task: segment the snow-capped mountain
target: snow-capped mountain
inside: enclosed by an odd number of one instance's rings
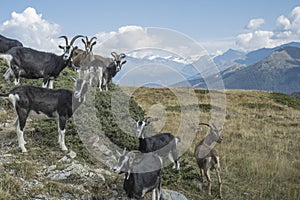
[[[134,86],[143,85],[149,85],[149,82],[155,83],[156,86],[158,83],[166,86],[172,85],[180,81],[187,80],[199,73],[199,72],[193,64],[199,57],[193,57],[184,58],[174,55],[167,55],[149,54],[142,56],[134,54],[128,54],[126,58],[127,62],[122,69],[117,75],[113,81],[121,85],[130,85]]]
[[[214,78],[221,76],[226,89],[249,89],[269,91],[285,93],[289,94],[291,93],[300,91],[300,48],[297,47],[300,43],[289,43],[270,49],[264,48],[248,53],[242,63],[243,64],[235,64],[231,67],[224,70],[218,74],[213,75],[204,79],[202,77],[190,79],[189,84],[195,87],[206,87],[205,81],[210,80],[214,80]],[[186,82],[174,84],[176,86],[187,86]],[[256,59],[263,57],[260,61],[256,61]],[[248,62],[253,64],[247,65]],[[266,55],[267,51],[270,54]]]

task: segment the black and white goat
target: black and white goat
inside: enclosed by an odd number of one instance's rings
[[[6,52],[13,47],[22,47],[23,45],[22,43],[17,40],[4,37],[5,36],[0,35],[0,53],[4,53]]]
[[[133,151],[126,153],[125,148],[123,154],[122,154],[117,151],[119,157],[117,165],[113,167],[113,171],[117,173],[125,173],[125,176],[123,186],[128,198],[143,199],[145,194],[152,191],[152,200],[158,199],[157,200],[161,199],[161,169],[163,166],[162,159],[157,155],[153,153],[144,154],[139,161],[134,163],[135,157],[138,153]]]
[[[208,194],[211,195],[211,185],[210,170],[215,169],[216,171],[219,187],[219,195],[221,199],[222,197],[221,181],[220,172],[220,164],[219,157],[217,152],[213,147],[215,142],[220,143],[221,143],[223,139],[220,135],[221,130],[218,130],[214,125],[210,125],[205,123],[201,123],[198,125],[204,125],[209,127],[210,128],[209,132],[204,139],[199,142],[195,147],[194,155],[196,159],[198,166],[200,170],[200,175],[201,183],[203,183],[203,172],[208,182]]]
[[[25,85],[16,87],[6,94],[0,94],[0,97],[4,98],[8,98],[12,103],[17,115],[16,121],[18,141],[19,146],[23,152],[27,152],[25,145],[26,143],[23,136],[24,129],[28,115],[29,115],[30,111],[34,111],[39,114],[39,113],[43,113],[51,118],[56,118],[58,123],[58,141],[60,148],[64,151],[68,150],[65,144],[65,130],[66,122],[73,114],[73,113],[79,106],[83,101],[85,94],[87,90],[87,85],[83,80],[79,79],[75,81],[75,92],[69,90],[63,89],[59,89],[53,90],[51,89],[32,86]]]
[[[99,82],[98,85],[100,91],[104,90],[108,91],[109,89],[109,84],[113,77],[120,71],[122,67],[127,61],[125,60],[121,61],[127,56],[124,53],[118,54],[115,51],[110,54],[114,57],[112,58],[107,58],[97,55],[93,56],[96,58],[89,65],[95,69],[95,73],[98,80],[97,81]]]
[[[11,75],[15,78],[15,85],[19,84],[19,78],[22,77],[30,79],[34,79],[43,78],[43,87],[53,88],[53,82],[59,75],[62,70],[66,67],[71,65],[70,63],[73,51],[78,47],[73,47],[73,44],[77,38],[82,37],[81,35],[76,35],[71,41],[68,45],[68,37],[64,36],[59,37],[65,39],[66,45],[64,46],[59,45],[59,48],[63,49],[64,53],[60,56],[47,52],[43,52],[35,50],[30,48],[24,47],[14,47],[7,51],[6,54],[2,54],[0,57],[5,59],[9,67],[8,71],[5,74],[5,79],[8,80]]]
[[[159,133],[155,135],[146,138],[143,132],[144,128],[145,127],[150,124],[149,118],[144,119],[146,120],[137,120],[135,121],[137,130],[136,135],[139,139],[139,150],[143,153],[155,152],[159,155],[163,157],[167,157],[168,155],[169,160],[174,163],[173,169],[174,168],[178,170],[179,170],[180,166],[178,159],[179,159],[179,155],[177,149],[177,145],[179,141],[180,143],[180,138],[175,136],[170,133]]]

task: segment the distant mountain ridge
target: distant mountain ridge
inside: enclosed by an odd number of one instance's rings
[[[235,64],[231,67],[223,70],[220,74],[226,89],[248,89],[270,91],[290,94],[291,93],[300,91],[300,43],[293,42],[270,49],[265,48],[246,54],[243,62]],[[203,78],[199,78],[188,81],[195,87],[206,87],[205,82]],[[263,57],[260,61],[256,61],[256,59]],[[207,77],[206,80],[207,80],[215,77]],[[247,65],[248,62],[253,64]]]
[[[286,93],[291,93],[300,91],[300,42],[292,42],[272,48],[263,48],[248,53],[231,49],[223,54],[214,57],[207,55],[201,57],[197,59],[186,58],[181,58],[175,55],[167,55],[161,56],[158,54],[152,54],[142,57],[127,56],[127,63],[113,80],[119,85],[157,87],[171,86],[178,87],[182,86],[189,87],[206,87],[205,80],[215,79],[217,74],[210,69],[216,66],[223,81],[226,89],[249,89],[270,91]]]
[[[300,48],[300,43],[298,42],[292,42],[285,44],[272,48],[263,48],[259,49],[249,52],[248,53],[231,49],[222,54],[217,56],[213,59],[215,63],[219,69],[221,71],[225,70],[230,67],[237,64],[241,65],[245,65],[247,66],[255,63],[263,59],[269,55],[273,52],[279,49],[286,47],[296,47]]]
[[[300,48],[294,47],[283,47],[282,49],[278,49],[262,60],[251,65],[247,67],[242,68],[238,70],[226,77],[223,77],[225,88],[230,89],[251,89],[269,91],[287,93],[292,93],[296,91],[300,91]]]

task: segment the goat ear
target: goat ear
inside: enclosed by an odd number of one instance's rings
[[[122,65],[126,63],[127,61],[125,59],[122,63]]]
[[[91,46],[92,46],[96,45],[96,41],[94,41]]]
[[[81,39],[84,44],[85,46],[86,44],[86,43],[84,39]]]
[[[64,49],[64,47],[60,45],[58,46],[60,49]]]

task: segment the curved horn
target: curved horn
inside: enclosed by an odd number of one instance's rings
[[[93,39],[94,41],[94,39],[97,40],[97,38],[96,37],[92,37],[90,40],[91,43]]]
[[[61,36],[58,38],[64,38],[67,46],[68,46],[68,38],[65,36]]]
[[[150,121],[151,117],[147,117],[143,120],[146,122],[150,122],[149,119]]]
[[[199,125],[205,125],[212,129],[214,128],[210,125],[206,123],[199,123]]]
[[[85,37],[81,35],[75,35],[77,36],[73,37],[70,43],[70,46],[72,46],[76,39],[78,39],[80,37]]]
[[[89,37],[85,36],[85,41],[83,38],[82,41],[86,47],[87,43],[88,45],[88,38]]]
[[[218,130],[216,126],[214,125],[216,124],[212,124],[212,127],[217,130]]]
[[[117,53],[115,52],[111,52],[111,54],[115,59],[117,57]]]
[[[121,59],[126,57],[127,56],[123,53],[120,54]]]

